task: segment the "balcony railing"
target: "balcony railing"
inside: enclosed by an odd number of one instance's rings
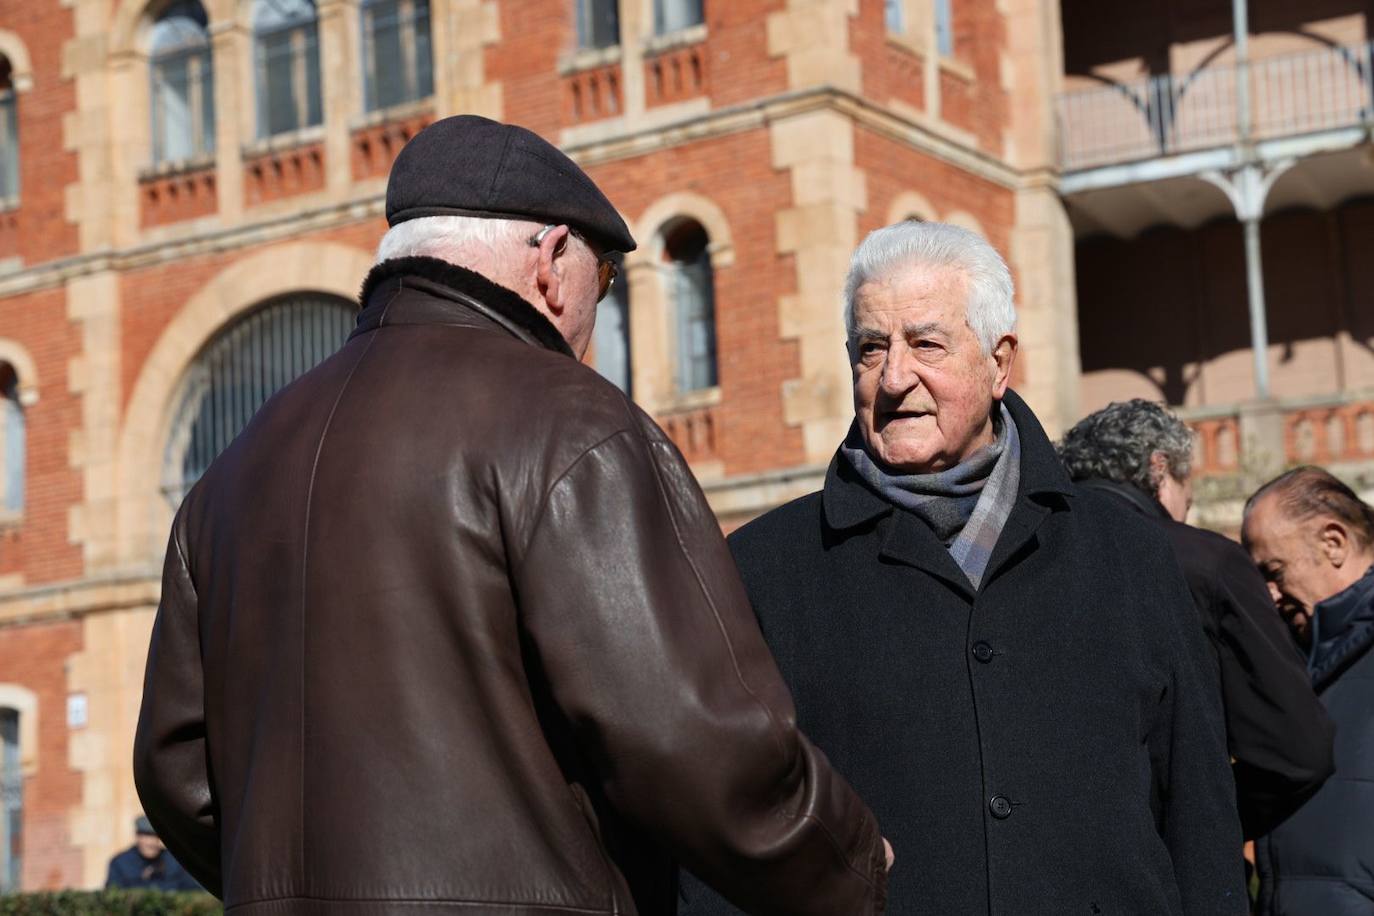
[[[1062,168],[1067,171],[1129,162],[1231,145],[1239,140],[1236,97],[1238,70],[1235,65],[1209,66],[1185,75],[1166,74],[1062,94],[1058,101]],[[1374,115],[1374,90],[1371,85],[1373,42],[1255,60],[1249,64],[1253,140],[1260,141],[1367,124]]]

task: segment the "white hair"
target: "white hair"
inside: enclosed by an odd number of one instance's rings
[[[854,307],[856,292],[866,283],[886,278],[900,268],[925,267],[954,267],[963,271],[968,281],[967,323],[978,339],[985,354],[990,354],[1000,339],[1014,330],[1016,319],[1013,281],[1005,261],[987,241],[975,232],[949,224],[908,220],[870,232],[854,253],[845,282],[844,301],[846,333],[852,343],[855,336]]]
[[[483,248],[493,252],[511,243],[524,244],[527,239],[538,231],[542,224],[523,220],[445,215],[410,219],[391,228],[382,238],[375,257],[376,263],[403,257],[433,257],[459,264],[469,260],[462,255],[463,249]]]

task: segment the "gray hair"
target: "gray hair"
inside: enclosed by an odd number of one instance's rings
[[[1131,484],[1152,497],[1157,495],[1163,476],[1152,464],[1153,455],[1164,455],[1168,474],[1178,481],[1184,480],[1190,475],[1193,457],[1193,433],[1182,421],[1160,404],[1141,399],[1134,399],[1126,402],[1116,402],[1082,419],[1065,434],[1058,447],[1061,459],[1073,480],[1096,478]]]
[[[541,227],[540,223],[522,220],[447,215],[415,218],[398,224],[390,229],[382,238],[375,257],[375,263],[402,257],[434,257],[456,263],[460,261],[462,249],[475,246],[494,250],[513,243],[522,244]]]
[[[967,324],[977,337],[985,354],[990,354],[1000,339],[1014,330],[1016,321],[1013,280],[1005,261],[989,243],[975,232],[949,224],[907,220],[871,232],[854,252],[845,282],[844,299],[846,333],[852,344],[856,333],[854,310],[856,292],[866,283],[884,278],[904,267],[954,267],[963,271],[968,280]]]

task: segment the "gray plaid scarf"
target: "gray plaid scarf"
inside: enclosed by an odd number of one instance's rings
[[[934,474],[903,475],[890,473],[869,455],[856,425],[839,450],[866,483],[886,500],[917,515],[934,530],[976,591],[1018,494],[1021,452],[1018,431],[1006,407],[999,404],[997,439],[954,467]]]

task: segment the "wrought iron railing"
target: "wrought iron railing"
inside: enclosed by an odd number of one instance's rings
[[[1123,163],[1231,145],[1239,140],[1236,96],[1238,68],[1234,64],[1204,67],[1185,75],[1166,74],[1065,93],[1058,100],[1062,168],[1067,171]],[[1254,60],[1248,65],[1254,141],[1266,140],[1366,124],[1374,117],[1374,42]]]

